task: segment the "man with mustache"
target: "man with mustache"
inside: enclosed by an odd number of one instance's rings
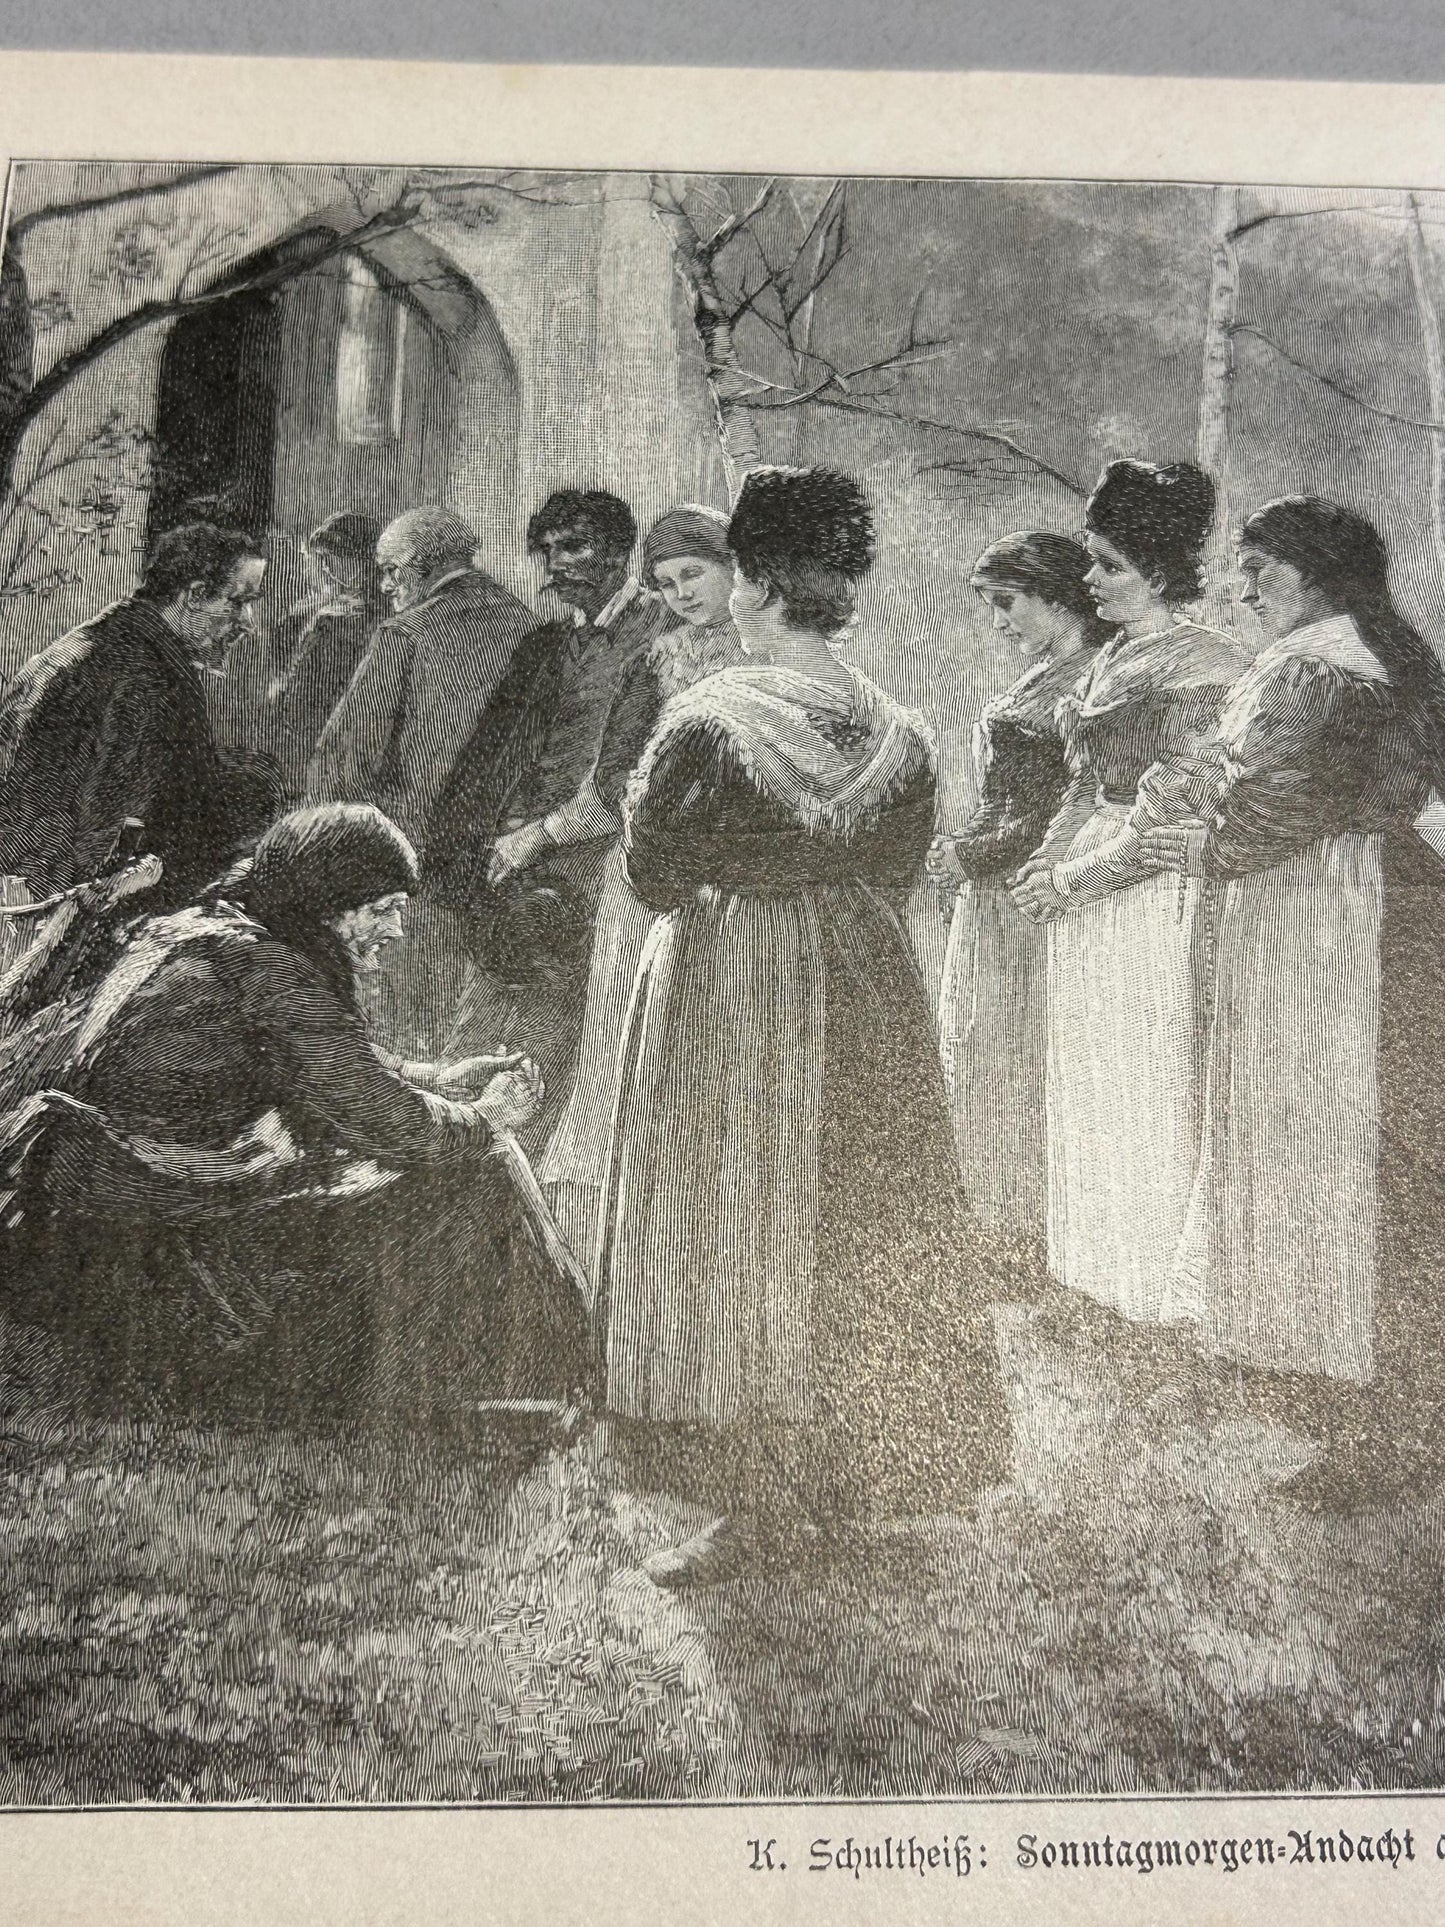
[[[567,1094],[576,1048],[603,862],[616,827],[611,817],[589,807],[590,786],[612,698],[626,669],[667,624],[666,611],[640,585],[630,566],[638,529],[630,507],[612,492],[558,490],[531,516],[527,549],[543,563],[542,588],[567,607],[568,615],[541,623],[526,636],[440,797],[426,839],[424,879],[463,918],[477,972],[459,1021],[464,1028],[537,1058],[546,1080],[549,1102],[533,1128],[541,1143]]]
[[[256,540],[243,533],[196,521],[163,533],[150,551],[137,591],[31,658],[0,697],[0,876],[22,877],[36,900],[99,874],[128,818],[144,825],[139,848],[160,858],[163,875],[146,907],[155,910],[181,905],[226,865],[240,843],[261,831],[276,805],[278,790],[260,766],[243,769],[225,763],[212,736],[203,687],[233,645],[248,635],[267,566]]]

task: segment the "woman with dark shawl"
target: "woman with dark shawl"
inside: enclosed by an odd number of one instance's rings
[[[1437,1377],[1442,1327],[1438,1304],[1440,1181],[1445,1174],[1439,1070],[1445,1039],[1445,865],[1413,828],[1433,790],[1445,790],[1445,669],[1391,600],[1386,549],[1375,527],[1357,512],[1315,497],[1272,501],[1245,522],[1239,547],[1245,603],[1257,612],[1267,643],[1233,691],[1207,754],[1156,775],[1140,805],[1146,853],[1187,874],[1220,879],[1215,993],[1201,1164],[1173,1278],[1176,1294],[1191,1305],[1209,1350],[1258,1377],[1254,1392],[1321,1419],[1325,1438],[1344,1443],[1408,1387],[1415,1393],[1392,1412],[1392,1449],[1426,1455],[1440,1400],[1426,1381]],[[1313,1487],[1339,1486],[1340,1463],[1311,1474]],[[1365,1399],[1349,1393],[1384,1378]]]
[[[1028,665],[1016,682],[982,709],[973,737],[979,804],[962,831],[935,839],[928,865],[931,876],[957,889],[940,995],[940,1037],[965,1190],[979,1223],[998,1235],[1042,1249],[1046,1234],[1045,1066],[1047,1039],[1047,934],[1021,915],[1008,896],[1011,877],[1042,841],[1070,783],[1057,712],[1060,702],[1075,693],[1111,631],[1098,614],[1084,583],[1091,559],[1079,541],[1050,532],[1020,532],[997,541],[975,562],[971,584],[991,611],[994,628]]]
[[[381,592],[376,550],[382,526],[371,516],[345,512],[328,517],[308,538],[304,550],[320,576],[321,594],[290,614],[272,638],[273,672],[265,695],[264,746],[278,761],[287,798],[296,801],[307,793],[308,768],[326,724],[348,686],[377,626],[389,612]]]
[[[824,469],[761,469],[747,476],[728,530],[736,572],[731,608],[749,662],[714,675],[670,704],[629,793],[627,871],[639,898],[662,914],[648,941],[628,1026],[600,1239],[598,1283],[606,1315],[608,1397],[624,1452],[640,1454],[642,1472],[723,1512],[702,1534],[651,1559],[647,1570],[660,1585],[718,1582],[764,1555],[783,1557],[852,1516],[965,1510],[1009,1465],[1008,1429],[981,1269],[967,1264],[970,1241],[927,996],[896,911],[920,874],[935,822],[933,749],[912,717],[833,653],[873,554],[872,512],[852,479]]]
[[[210,1375],[227,1354],[245,1363],[252,1392],[268,1405],[320,1394],[425,1419],[488,1392],[563,1396],[586,1376],[588,1349],[579,1283],[509,1134],[539,1101],[534,1068],[518,1059],[471,1059],[451,1066],[397,1063],[368,1041],[355,984],[399,933],[417,862],[403,834],[373,806],[329,804],[284,816],[203,903],[142,924],[85,1006],[63,1073],[0,1121],[0,1201],[10,1247],[8,1309],[62,1326],[110,1353],[118,1376]],[[200,1327],[210,1342],[181,1343]]]

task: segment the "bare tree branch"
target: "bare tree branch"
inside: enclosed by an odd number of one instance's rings
[[[752,233],[754,223],[770,202],[776,189],[776,180],[770,177],[745,212],[728,216],[708,241],[699,241],[699,249],[702,259],[710,266],[714,265],[725,248],[742,233]]]
[[[133,202],[171,193],[202,181],[237,171],[237,163],[196,165],[162,181],[118,189],[64,203],[58,203],[37,209],[12,221],[7,232],[7,245],[15,245],[37,226],[47,221],[90,213]]]
[[[821,397],[820,405],[858,414],[869,415],[996,447],[1007,452],[1019,462],[1054,481],[1080,500],[1087,496],[1088,490],[1077,478],[1056,466],[1003,431],[976,425],[965,425],[909,410],[873,405],[867,398],[838,395]],[[929,465],[929,472],[944,472],[968,468],[966,463],[936,463]]]
[[[1437,432],[1445,430],[1445,424],[1429,418],[1398,413],[1371,402],[1333,377],[1296,356],[1274,337],[1256,325],[1248,323],[1235,323],[1232,332],[1237,335],[1249,336],[1261,342],[1288,364],[1346,402],[1377,418],[1400,425]]]
[[[0,473],[6,472],[26,428],[72,380],[117,345],[149,326],[201,312],[238,293],[276,289],[333,257],[412,225],[417,214],[405,199],[345,233],[336,233],[317,247],[250,272],[222,276],[200,294],[152,298],[121,315],[56,361],[24,394],[0,422]]]
[[[1384,205],[1351,204],[1328,207],[1264,211],[1234,225],[1226,238],[1233,243],[1258,228],[1277,222],[1303,220],[1349,213],[1361,214],[1398,220],[1402,218],[1400,210]]]

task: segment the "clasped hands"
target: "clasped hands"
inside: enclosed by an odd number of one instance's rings
[[[503,1130],[517,1130],[535,1118],[545,1096],[545,1086],[536,1062],[519,1052],[515,1053],[475,1055],[438,1067],[432,1079],[434,1087],[444,1095],[471,1096],[491,1124]]]
[[[1028,920],[1041,925],[1059,919],[1071,908],[1073,900],[1056,886],[1053,861],[1039,855],[1026,862],[1010,883],[1010,897],[1016,908]],[[1179,825],[1158,825],[1136,831],[1135,853],[1140,871],[1147,873],[1170,871],[1196,875],[1200,868],[1190,829]]]

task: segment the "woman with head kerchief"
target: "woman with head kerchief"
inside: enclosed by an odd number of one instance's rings
[[[781,1557],[867,1510],[912,1513],[963,1508],[1008,1462],[1007,1421],[980,1280],[967,1269],[968,1234],[928,1001],[894,906],[918,879],[932,834],[936,786],[932,749],[911,716],[840,660],[833,648],[873,557],[872,511],[850,477],[822,469],[759,469],[746,478],[728,531],[736,572],[731,608],[748,658],[671,703],[629,795],[628,870],[638,895],[662,914],[646,949],[628,1027],[599,1253],[599,1288],[606,1309],[608,1392],[623,1449],[641,1453],[642,1473],[723,1510],[709,1529],[648,1563],[659,1584],[717,1581],[766,1553]]]
[[[1266,1372],[1366,1384],[1377,1375],[1377,1251],[1406,1273],[1413,1259],[1439,1261],[1440,1055],[1445,1042],[1445,868],[1410,828],[1434,788],[1445,787],[1445,675],[1432,651],[1394,609],[1383,541],[1364,516],[1321,498],[1288,498],[1269,503],[1243,525],[1239,563],[1267,644],[1229,697],[1212,756],[1151,786],[1141,814],[1177,822],[1145,831],[1145,852],[1188,874],[1225,879],[1218,925],[1216,998],[1201,1167],[1174,1283],[1215,1353]],[[1385,1343],[1438,1355],[1439,1315],[1381,1320]],[[1360,1407],[1344,1397],[1325,1402],[1325,1433],[1359,1431]],[[1409,1446],[1410,1417],[1396,1414],[1396,1444]],[[1195,830],[1177,826],[1182,811],[1204,818]],[[1439,1296],[1433,1279],[1414,1309]]]
[[[1051,1270],[1062,1282],[1135,1322],[1173,1321],[1167,1280],[1191,1193],[1197,1154],[1206,918],[1203,888],[1144,859],[1131,815],[1141,777],[1159,760],[1189,754],[1211,738],[1228,688],[1248,664],[1247,653],[1232,639],[1180,616],[1202,590],[1201,557],[1214,512],[1214,486],[1198,467],[1119,461],[1108,465],[1087,505],[1085,543],[1094,561],[1087,579],[1099,616],[1120,634],[1100,651],[1078,698],[1063,703],[1060,714],[1074,779],[1065,805],[1013,892],[1023,914],[1051,923],[1049,975],[1049,1245]]]
[[[608,812],[620,833],[622,788],[638,764],[668,700],[743,657],[729,611],[733,574],[725,514],[707,507],[684,506],[661,517],[644,540],[642,575],[643,584],[659,595],[675,621],[627,670],[610,709],[593,783],[598,808]],[[654,914],[631,890],[620,840],[610,851],[603,874],[575,1084],[538,1172],[562,1227],[585,1266],[592,1263],[619,1075],[622,1037],[634,980]]]
[[[165,1381],[186,1366],[210,1381],[231,1361],[263,1404],[285,1404],[288,1393],[336,1396],[353,1416],[383,1406],[430,1421],[483,1392],[565,1395],[587,1365],[582,1285],[508,1136],[540,1101],[534,1070],[520,1059],[473,1058],[451,1065],[398,1063],[369,1042],[357,1000],[358,983],[399,936],[417,873],[415,854],[397,827],[370,805],[330,804],[284,816],[202,904],[145,923],[90,998],[62,1074],[3,1120],[8,1288],[31,1287],[30,1310],[112,1350],[123,1341],[142,1377]]]
[[[1008,878],[1042,841],[1070,779],[1055,714],[1059,701],[1076,690],[1109,632],[1084,583],[1091,560],[1081,544],[1065,536],[1037,531],[1008,536],[988,549],[974,565],[973,586],[993,612],[993,624],[1029,666],[1017,682],[983,709],[974,734],[979,806],[961,834],[936,839],[928,861],[931,875],[958,888],[940,997],[940,1033],[966,1195],[981,1223],[996,1234],[1042,1244],[1045,1233],[1046,1172],[1044,1114],[1047,943],[1043,932],[1018,915],[1008,896]]]

